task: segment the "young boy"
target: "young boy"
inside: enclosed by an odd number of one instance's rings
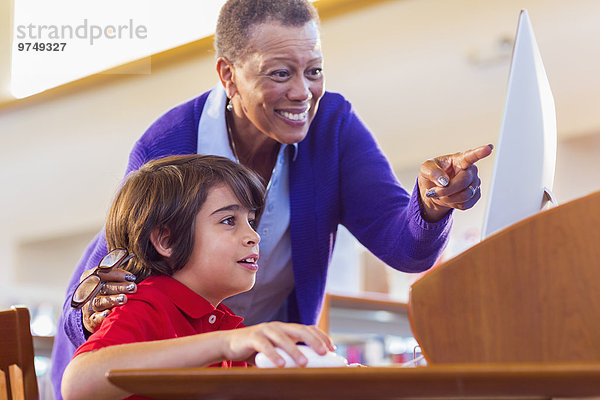
[[[277,365],[283,365],[284,361],[274,348],[282,348],[300,365],[306,365],[307,360],[295,346],[297,342],[303,341],[321,355],[335,348],[327,335],[315,327],[275,322],[243,327],[239,318],[220,302],[231,295],[249,290],[254,284],[258,263],[260,238],[254,228],[264,200],[264,187],[254,173],[242,166],[224,158],[213,156],[186,155],[168,157],[150,162],[129,176],[117,195],[110,211],[106,227],[106,238],[110,249],[125,249],[117,251],[126,260],[132,257],[123,268],[136,275],[139,284],[136,293],[128,295],[127,305],[115,308],[95,333],[78,349],[63,376],[62,393],[65,399],[83,398],[110,399],[127,397],[128,393],[113,386],[105,377],[106,371],[116,368],[155,368],[245,365],[258,352],[263,352]]]

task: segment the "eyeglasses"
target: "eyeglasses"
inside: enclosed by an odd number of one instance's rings
[[[118,248],[113,250],[103,257],[98,266],[92,273],[79,283],[72,296],[71,303],[71,307],[78,309],[82,308],[82,306],[96,296],[99,291],[102,288],[103,284],[98,272],[107,273],[112,269],[117,268],[129,261],[136,254],[130,253],[125,249]]]

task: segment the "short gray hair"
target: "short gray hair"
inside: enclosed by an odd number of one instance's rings
[[[280,23],[285,26],[300,27],[311,21],[319,22],[318,13],[310,1],[306,0],[228,0],[220,10],[215,36],[215,47],[218,57],[224,56],[231,61],[239,60],[245,56],[248,50],[248,45],[250,30],[255,25],[271,21]]]

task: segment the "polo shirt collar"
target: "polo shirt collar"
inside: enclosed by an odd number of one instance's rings
[[[163,275],[157,276],[151,276],[146,279],[147,284],[154,286],[171,299],[176,307],[191,318],[196,319],[200,319],[217,310],[221,311],[228,318],[240,323],[244,319],[236,315],[227,307],[220,303],[216,308],[207,300],[192,290],[184,284],[169,276]]]

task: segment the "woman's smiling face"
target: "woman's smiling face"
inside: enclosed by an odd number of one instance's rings
[[[245,132],[261,133],[283,144],[299,143],[306,135],[317,110],[318,103],[324,92],[323,60],[320,45],[319,31],[316,23],[312,21],[300,27],[285,26],[275,22],[262,23],[250,29],[249,51],[240,61],[233,63],[233,82],[235,86],[235,92],[232,99],[240,133]]]

